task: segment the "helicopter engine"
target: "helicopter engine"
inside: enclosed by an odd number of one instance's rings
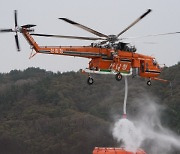
[[[136,52],[136,50],[137,50],[135,46],[133,46],[128,43],[118,42],[120,43],[115,44],[115,49],[119,50],[132,52]]]

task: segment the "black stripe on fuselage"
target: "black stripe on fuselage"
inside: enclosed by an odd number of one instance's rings
[[[120,59],[120,61],[125,62],[131,62],[131,60],[129,59]]]
[[[82,56],[90,56],[101,57],[102,55],[103,54],[95,53],[81,52],[67,51],[63,51],[63,54],[61,55],[72,55],[79,56],[77,55]]]
[[[162,72],[159,71],[149,70],[144,71],[147,73],[153,73],[160,74]]]
[[[68,51],[64,51],[59,55],[64,55],[79,56],[86,56],[99,57],[103,57],[103,59],[108,57],[106,56],[108,55],[96,53],[81,52]],[[57,52],[58,53],[54,52],[52,53],[48,50],[40,50],[39,53],[54,54],[60,54]]]
[[[49,54],[52,53],[48,50],[40,50],[39,53],[45,53]]]

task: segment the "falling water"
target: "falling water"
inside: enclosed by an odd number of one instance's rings
[[[119,142],[123,144],[120,145],[125,148],[128,151],[136,152],[140,146],[142,141],[142,138],[140,134],[139,130],[137,130],[133,123],[129,120],[125,118],[121,118],[123,119],[119,119],[114,125],[114,127],[112,133],[113,137]]]
[[[128,91],[128,86],[127,77],[125,77],[125,92],[124,99],[123,114],[124,114],[123,118],[119,119],[116,121],[112,130],[112,134],[115,139],[120,143],[121,147],[123,147],[128,151],[136,152],[141,146],[147,143],[150,143],[150,145],[146,145],[146,149],[144,149],[150,153],[157,154],[163,153],[164,154],[170,154],[174,149],[175,148],[180,150],[180,136],[179,136],[170,130],[166,128],[163,127],[160,120],[160,114],[161,108],[153,101],[152,96],[150,97],[146,96],[145,94],[141,95],[140,99],[134,98],[133,101],[141,104],[138,108],[138,113],[136,114],[139,114],[138,118],[133,122],[126,118],[126,107]]]
[[[129,151],[136,152],[139,147],[141,143],[142,139],[139,133],[141,133],[136,128],[132,122],[126,118],[126,113],[127,115],[126,108],[127,99],[128,91],[128,83],[126,75],[125,78],[125,93],[124,97],[123,112],[123,118],[118,120],[114,125],[113,132],[112,131],[113,136],[118,142],[122,142],[123,143],[123,147],[125,147],[125,149]]]
[[[128,83],[126,75],[125,78],[125,93],[124,100],[123,113],[125,117],[126,115],[126,105],[127,101],[128,89]]]

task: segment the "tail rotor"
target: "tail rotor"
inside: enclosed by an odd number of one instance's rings
[[[19,29],[17,19],[17,10],[14,10],[14,17],[15,25],[15,29],[14,30],[16,34],[15,35],[15,39],[17,50],[18,51],[20,51],[20,48],[18,36],[18,31]]]
[[[20,51],[20,48],[18,36],[18,32],[20,32],[20,29],[18,25],[17,18],[17,10],[14,10],[14,19],[15,25],[14,29],[0,29],[0,33],[6,33],[11,32],[15,32],[15,39],[17,50],[18,51]]]
[[[15,24],[15,28],[18,27],[17,20],[17,10],[14,10],[14,14]]]
[[[18,34],[16,32],[15,36],[15,40],[17,49],[17,51],[20,51],[20,47],[19,43]]]
[[[14,27],[15,25],[14,29],[0,29],[0,33],[5,33],[14,32],[15,33],[14,38],[15,36],[15,40],[17,51],[20,51],[20,47],[18,34],[19,31],[21,33],[22,32],[22,28],[25,28],[28,32],[32,32],[35,30],[31,29],[31,28],[37,25],[34,25],[30,24],[32,25],[27,25],[19,26],[18,23],[18,17],[17,19],[18,14],[17,10],[14,10]]]

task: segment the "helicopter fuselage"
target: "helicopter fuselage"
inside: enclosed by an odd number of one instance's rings
[[[161,71],[161,69],[157,62],[155,62],[155,58],[150,56],[148,56],[131,51],[125,51],[121,50],[118,48],[109,48],[105,46],[91,46],[93,45],[85,46],[39,46],[35,41],[33,38],[26,29],[27,28],[23,28],[22,31],[23,34],[29,43],[36,52],[36,53],[49,54],[61,55],[78,57],[89,58],[90,60],[88,68],[87,68],[83,71],[88,73],[109,74],[115,74],[119,73],[122,75],[130,75],[134,72],[141,77],[151,79],[156,79],[159,75]]]

